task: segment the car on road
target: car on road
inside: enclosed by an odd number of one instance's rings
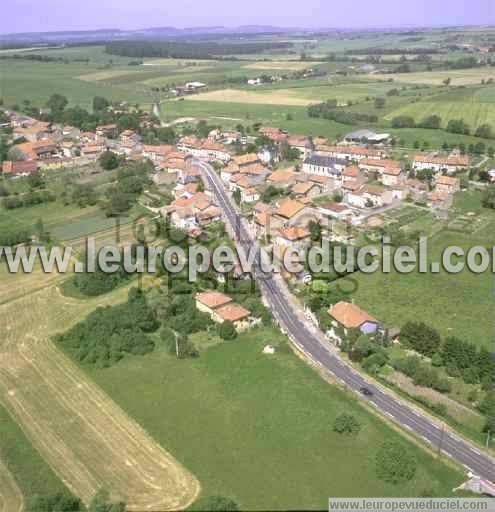
[[[359,392],[363,395],[367,397],[373,396],[373,392],[368,388],[363,386],[364,387],[360,387]]]

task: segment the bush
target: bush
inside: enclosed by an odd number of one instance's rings
[[[394,441],[384,443],[376,456],[376,469],[378,478],[388,483],[397,484],[408,482],[413,478],[416,472],[416,458],[401,444]]]
[[[229,321],[226,321],[220,324],[219,323],[218,332],[219,336],[224,340],[229,341],[234,340],[237,336],[237,332],[233,323]]]
[[[239,507],[235,501],[229,498],[224,497],[220,496],[211,496],[206,499],[202,510],[213,512],[237,512],[239,509]]]
[[[359,422],[352,414],[343,413],[336,417],[334,424],[333,429],[336,433],[350,435],[356,434],[360,431],[361,427]]]

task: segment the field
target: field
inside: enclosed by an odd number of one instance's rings
[[[403,106],[389,113],[385,117],[386,120],[390,120],[399,115],[408,115],[413,117],[417,121],[421,121],[426,117],[433,114],[441,116],[444,128],[450,119],[464,119],[472,129],[486,123],[495,124],[495,86],[485,86],[483,87],[472,87],[464,89],[457,89]]]
[[[457,472],[433,459],[421,449],[409,444],[418,461],[417,476],[408,484],[396,486],[378,480],[375,473],[375,452],[385,439],[398,439],[400,435],[360,406],[352,396],[325,382],[289,350],[286,339],[277,331],[263,329],[242,335],[234,342],[222,343],[207,349],[198,359],[178,361],[161,347],[143,358],[132,358],[106,370],[90,369],[88,373],[122,408],[148,430],[155,439],[168,448],[197,476],[202,485],[202,496],[217,494],[233,497],[244,510],[294,510],[323,509],[329,496],[402,496],[417,495],[427,489],[437,495],[448,496],[461,479]],[[354,439],[343,438],[331,430],[335,417],[344,411],[355,415],[362,424],[362,432]],[[277,348],[274,356],[262,355],[262,349],[268,342]],[[170,407],[174,414],[163,414]],[[356,474],[361,478],[356,486]]]
[[[53,345],[49,336],[68,328],[96,307],[124,300],[127,289],[123,288],[103,298],[84,301],[63,297],[54,285],[23,296],[0,306],[0,321],[5,331],[0,348],[0,400],[19,425],[32,444],[70,489],[87,503],[100,487],[110,489],[114,495],[127,501],[129,510],[165,510],[187,507],[196,497],[199,491],[199,483],[181,464],[162,448],[136,423],[117,406]],[[28,281],[22,284],[26,288],[34,283]]]
[[[321,64],[321,62],[310,62],[312,63],[297,61],[276,61],[273,60],[269,61],[264,61],[254,62],[250,64],[243,66],[245,69],[262,70],[280,70],[297,71],[301,70]]]
[[[481,80],[487,80],[491,78],[495,80],[495,69],[491,67],[474,68],[457,70],[414,72],[394,76],[396,82],[401,82],[409,84],[441,85],[445,79],[450,78],[451,84],[456,86],[463,85],[477,85],[481,83]],[[383,79],[383,75],[371,75],[372,78],[379,78]]]
[[[409,274],[401,274],[393,270],[389,275],[378,272],[371,274],[358,273],[352,277],[357,281],[357,290],[351,295],[356,303],[390,326],[402,326],[405,322],[421,320],[438,329],[443,336],[454,335],[489,349],[493,348],[493,309],[495,305],[495,297],[493,293],[493,276],[489,273],[475,274],[466,269],[458,274],[449,274],[442,269],[439,273],[431,273],[421,274],[415,271]],[[443,231],[429,239],[429,259],[438,261],[442,250],[446,247],[454,245],[467,249],[477,245],[488,247],[495,242],[493,229],[495,222],[492,214],[488,219],[484,218],[479,223],[472,219],[457,232],[451,231]],[[476,311],[476,321],[473,321],[473,311]]]
[[[22,494],[15,481],[6,467],[0,462],[0,512],[21,512],[24,507],[24,503]]]

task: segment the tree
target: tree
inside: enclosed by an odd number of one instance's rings
[[[237,332],[233,323],[229,321],[226,321],[220,324],[219,323],[218,331],[219,335],[222,339],[226,341],[230,341],[234,340],[237,336]]]
[[[441,126],[441,118],[437,115],[432,115],[427,117],[418,125],[422,128],[429,129],[439,129]]]
[[[239,507],[235,501],[229,498],[221,496],[211,496],[206,499],[203,508],[203,510],[211,512],[237,512],[239,509]]]
[[[422,322],[407,322],[401,330],[401,341],[405,346],[409,347],[418,352],[429,357],[433,356],[438,350],[440,346],[441,340],[439,332]]]
[[[80,499],[75,497],[66,491],[67,492],[61,492],[51,496],[38,496],[30,508],[30,512],[84,512],[86,509]]]
[[[111,151],[107,150],[99,156],[99,163],[101,167],[105,170],[111,170],[116,169],[119,165],[119,159],[117,155]]]
[[[446,86],[449,86],[451,83],[452,79],[449,77],[443,80],[443,84]]]
[[[237,205],[239,205],[241,202],[241,193],[240,189],[235,189],[232,195],[233,198]]]
[[[417,463],[415,458],[401,443],[394,441],[390,441],[383,444],[376,456],[376,470],[378,478],[388,483],[397,484],[408,482],[415,476]]]
[[[62,113],[68,104],[68,100],[65,96],[55,93],[49,99],[46,105],[51,111],[54,116],[58,115]]]
[[[322,239],[322,228],[319,222],[318,222],[311,220],[308,226],[310,234],[310,237],[313,242],[320,243]]]
[[[283,141],[281,145],[281,155],[282,159],[288,161],[292,161],[297,160],[300,156],[299,149],[290,147],[287,141]]]
[[[446,131],[457,134],[461,134],[468,135],[470,134],[470,129],[463,119],[451,119],[448,123],[446,129]]]
[[[107,110],[110,105],[110,103],[106,98],[99,96],[95,96],[93,99],[93,111],[96,112],[102,112]]]
[[[342,434],[351,435],[356,434],[360,431],[361,427],[359,422],[352,414],[343,413],[336,417],[334,424],[333,430],[338,433]]]
[[[493,138],[493,135],[494,136],[492,127],[490,124],[486,123],[479,126],[476,131],[475,134],[476,137],[485,138]]]
[[[100,490],[91,500],[88,508],[88,512],[125,512],[126,505],[123,501],[113,502],[111,501],[109,493],[105,490]]]
[[[393,128],[411,128],[415,127],[415,122],[413,117],[405,115],[401,115],[393,118],[391,122]]]
[[[381,97],[377,97],[374,101],[374,105],[376,109],[382,109],[385,107],[386,103],[386,102],[385,98]]]

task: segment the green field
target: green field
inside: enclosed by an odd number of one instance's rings
[[[374,458],[377,449],[385,439],[397,438],[398,434],[373,415],[367,412],[349,395],[326,383],[288,349],[286,340],[277,331],[263,330],[243,335],[236,341],[215,346],[203,353],[199,359],[179,361],[160,348],[147,357],[129,359],[107,370],[87,370],[100,386],[198,477],[203,487],[202,497],[214,494],[227,495],[237,500],[245,510],[323,509],[329,496],[403,496],[416,495],[429,488],[437,495],[448,495],[461,479],[458,473],[433,461],[425,452],[410,445],[419,462],[417,477],[407,485],[395,486],[383,483],[375,477]],[[364,426],[356,439],[343,438],[332,431],[333,419],[343,411],[354,414]],[[267,342],[277,347],[276,356],[264,356],[261,352]],[[360,474],[360,484],[356,487],[356,474]]]
[[[389,275],[378,272],[370,274],[356,273],[353,277],[357,283],[357,290],[351,295],[356,303],[390,326],[401,326],[408,321],[423,321],[439,330],[443,336],[457,336],[489,349],[493,347],[492,331],[493,327],[493,313],[495,305],[495,297],[493,293],[494,279],[492,273],[475,274],[465,268],[460,274],[449,274],[442,268],[439,273],[429,273],[421,274],[415,271],[409,274],[401,274],[393,270]],[[469,217],[459,225],[459,232],[443,231],[429,239],[428,248],[430,261],[442,261],[439,257],[443,249],[453,245],[460,246],[465,250],[478,245],[489,247],[495,244],[495,218],[491,214],[488,219],[484,217],[479,221]],[[347,288],[344,282],[341,287]]]
[[[464,119],[471,128],[474,129],[483,124],[488,123],[493,125],[495,122],[495,86],[481,86],[479,87],[471,87],[464,89],[455,89],[446,93],[442,93],[401,107],[387,114],[384,119],[391,121],[394,117],[401,115],[407,115],[413,117],[418,123],[426,117],[434,114],[440,116],[443,122],[442,125],[445,127],[450,119]]]
[[[0,403],[0,461],[4,463],[15,480],[23,495],[26,506],[26,510],[30,510],[30,506],[37,495],[50,495],[67,490],[65,486],[36,450],[31,445],[19,427]]]

